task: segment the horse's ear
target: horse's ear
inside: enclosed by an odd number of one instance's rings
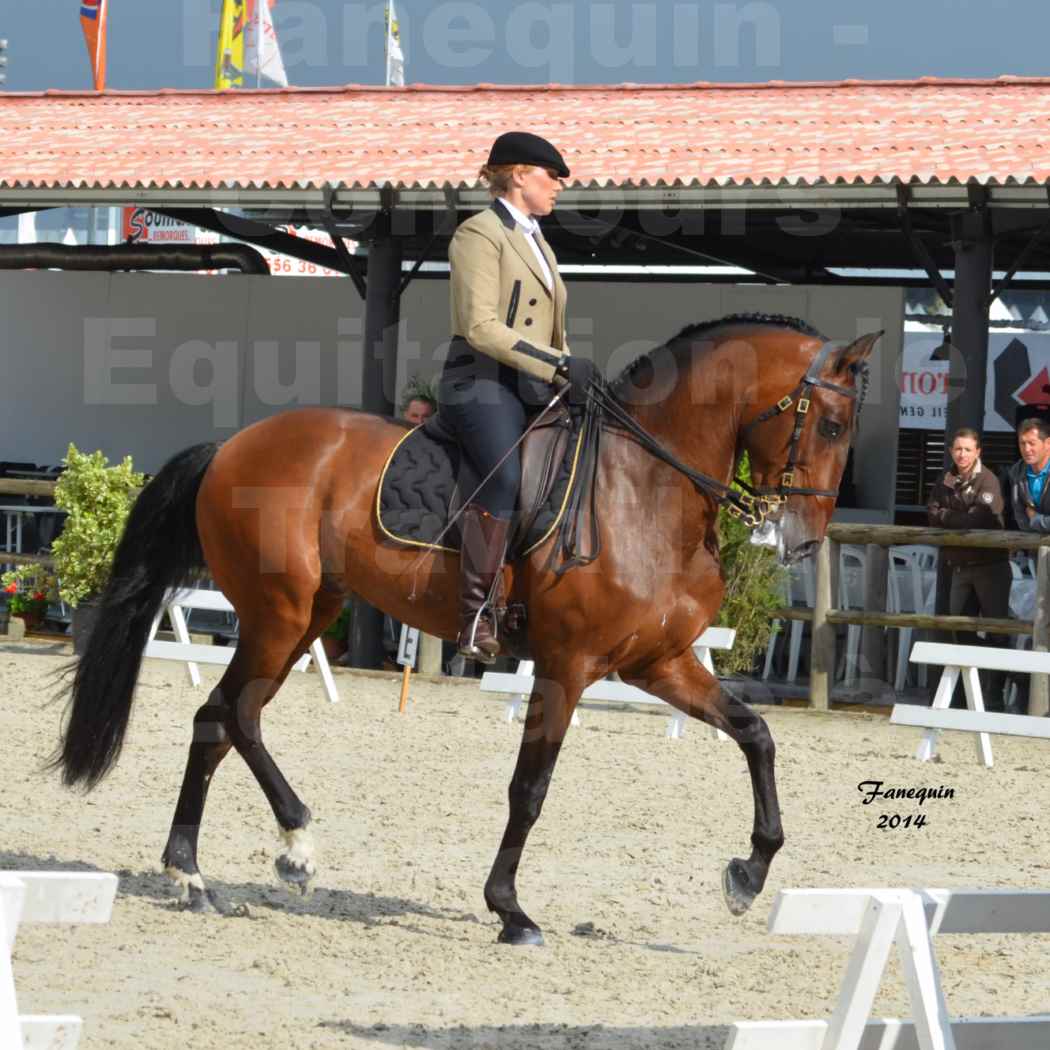
[[[878,340],[884,333],[884,329],[880,331],[863,335],[850,344],[839,350],[834,359],[834,369],[836,373],[857,372],[870,356]]]

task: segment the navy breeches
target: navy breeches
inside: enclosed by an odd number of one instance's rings
[[[545,384],[472,351],[468,354],[455,354],[458,348],[454,345],[438,386],[438,396],[441,418],[456,433],[463,451],[481,481],[495,471],[473,499],[492,515],[505,520],[511,518],[516,508],[521,482],[520,448],[505,454],[524,433],[531,416],[554,395]],[[497,470],[497,464],[506,454],[506,458]]]

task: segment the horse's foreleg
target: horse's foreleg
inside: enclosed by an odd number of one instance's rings
[[[673,660],[650,666],[643,672],[628,675],[621,671],[624,679],[664,700],[679,710],[724,732],[734,740],[744,753],[750,774],[754,803],[754,817],[751,856],[746,860],[732,858],[723,873],[723,888],[727,905],[734,915],[744,914],[762,890],[773,858],[784,842],[784,838],[774,772],[775,746],[765,721],[747,705],[723,691],[716,678],[697,662],[690,650]]]
[[[540,814],[563,740],[583,687],[582,683],[572,687],[538,673],[530,700],[522,740],[514,773],[509,786],[509,817],[499,850],[485,886],[485,898],[488,908],[499,916],[503,925],[498,942],[519,945],[543,944],[541,929],[522,910],[517,900],[516,875],[527,837]]]

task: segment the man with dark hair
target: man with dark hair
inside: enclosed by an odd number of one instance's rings
[[[935,527],[967,530],[1004,529],[1004,499],[998,478],[981,463],[981,437],[973,428],[960,428],[952,437],[950,452],[953,464],[932,490],[928,505],[929,523]],[[940,554],[950,575],[949,614],[955,616],[977,616],[994,619],[1008,618],[1011,577],[1007,551],[985,548],[964,548],[945,547]],[[1004,677],[1001,672],[981,674],[986,709],[1001,712]],[[980,636],[970,632],[956,632],[954,639],[958,644],[981,644]],[[995,645],[994,639],[985,639],[984,644]]]
[[[415,425],[419,425],[436,412],[437,408],[436,401],[427,394],[419,393],[414,393],[403,401],[401,408],[401,414],[403,419]]]
[[[1007,474],[1011,504],[1016,527],[1023,531],[1050,533],[1050,423],[1041,417],[1028,417],[1017,424],[1018,444],[1021,457],[1009,470]],[[1022,675],[1017,683],[1019,692],[1014,713],[1023,713],[1027,708],[1028,676]]]
[[[1038,418],[1027,418],[1018,425],[1018,443],[1021,459],[1010,468],[1008,476],[1014,518],[1019,529],[1032,532],[1050,533],[1050,486],[1046,483],[1050,475],[1050,423]]]

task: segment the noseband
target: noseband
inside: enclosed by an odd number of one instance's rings
[[[795,389],[744,427],[741,437],[758,425],[795,407],[795,420],[786,463],[777,487],[756,487],[737,477],[734,482],[745,491],[738,491],[718,480],[693,469],[679,460],[629,414],[618,399],[599,381],[592,385],[589,395],[601,405],[605,414],[630,433],[655,457],[675,468],[731,515],[752,529],[760,526],[771,512],[783,504],[790,495],[804,495],[837,497],[839,491],[794,486],[794,475],[797,466],[801,437],[811,405],[811,395],[814,388],[822,388],[859,402],[854,421],[856,425],[867,388],[868,373],[865,368],[860,371],[862,385],[859,391],[819,378],[819,374],[837,345],[826,341]]]

